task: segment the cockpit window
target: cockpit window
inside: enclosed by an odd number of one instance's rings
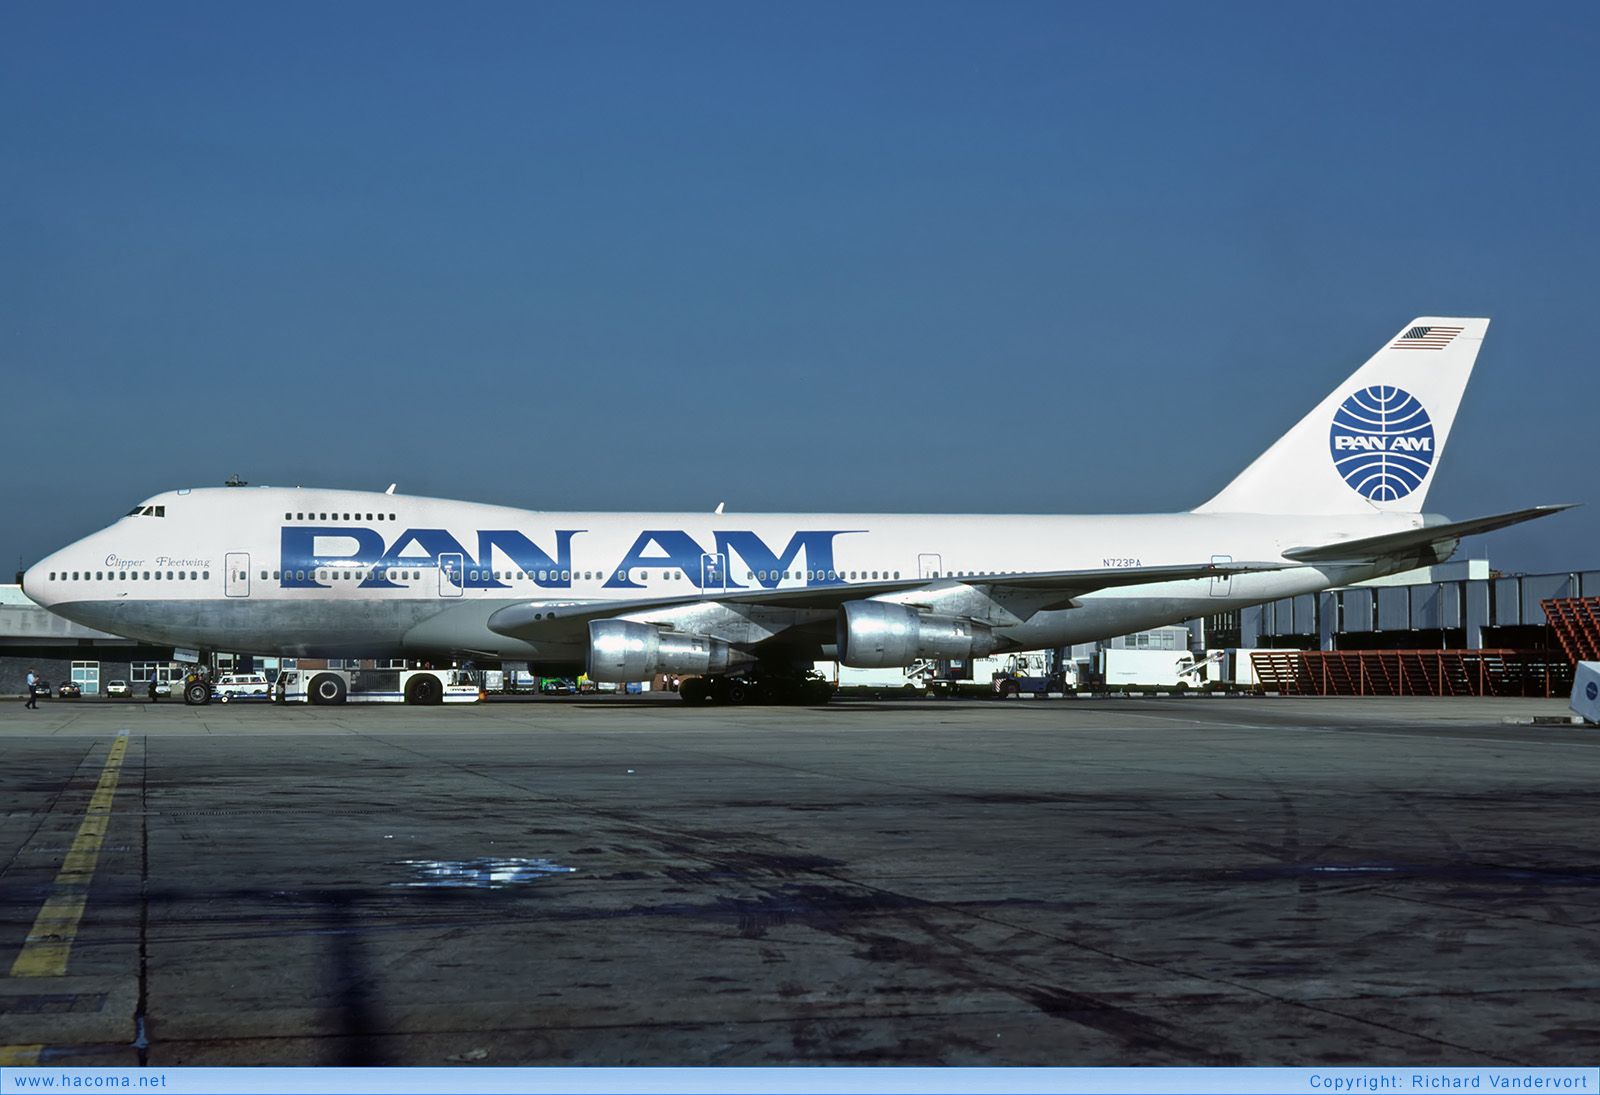
[[[147,506],[134,507],[127,516],[151,516],[164,518],[165,514],[165,505]]]

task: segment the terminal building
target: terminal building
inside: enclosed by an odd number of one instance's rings
[[[1541,602],[1554,598],[1600,598],[1600,570],[1531,575],[1495,573],[1484,559],[1448,563],[1339,589],[1272,602],[1188,623],[1188,645],[1191,650],[1254,649],[1317,651],[1371,651],[1394,650],[1453,651],[1498,650],[1558,655],[1562,654]],[[87,695],[101,694],[109,680],[125,679],[138,688],[173,664],[174,649],[132,641],[72,623],[32,603],[17,585],[0,585],[0,693],[22,694],[30,667],[53,686],[69,679]],[[239,659],[223,654],[222,669],[274,669],[276,659]],[[1109,640],[1096,646],[1121,649],[1128,640]],[[1083,649],[1058,652],[1063,660],[1083,656]],[[1163,634],[1163,646],[1175,641]]]

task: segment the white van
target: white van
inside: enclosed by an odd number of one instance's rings
[[[251,674],[227,674],[220,676],[212,686],[212,695],[224,702],[237,698],[268,700],[271,695],[271,685],[263,674],[253,673]]]

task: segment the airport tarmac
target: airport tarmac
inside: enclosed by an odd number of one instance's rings
[[[823,708],[690,708],[671,699],[606,697],[438,708],[65,703],[0,706],[3,794],[0,1043],[7,1064],[148,1065],[1592,1065],[1600,1054],[1599,731],[1574,726],[1507,724],[1506,717],[1565,716],[1565,701],[1259,698],[839,702]]]

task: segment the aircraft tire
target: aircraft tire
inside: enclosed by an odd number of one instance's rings
[[[682,701],[690,705],[704,705],[709,698],[709,689],[705,678],[693,677],[680,682],[678,693]]]
[[[344,704],[346,697],[346,686],[341,678],[332,674],[320,674],[311,680],[310,691],[311,702],[318,705],[329,705]]]
[[[417,676],[408,683],[405,702],[409,705],[437,705],[443,703],[443,687],[437,679],[431,676]]]
[[[750,686],[743,680],[720,677],[714,679],[712,689],[713,698],[720,704],[731,705],[739,705],[750,701]]]
[[[211,691],[209,685],[202,681],[193,681],[186,685],[184,691],[184,701],[186,705],[209,705],[211,698]]]

